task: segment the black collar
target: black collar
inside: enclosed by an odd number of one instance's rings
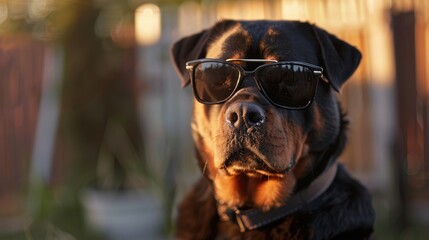
[[[271,209],[267,211],[263,211],[260,209],[247,209],[243,210],[236,208],[237,209],[219,208],[220,214],[222,219],[237,223],[240,227],[240,231],[243,232],[256,229],[267,225],[283,218],[299,210],[316,199],[327,190],[335,178],[337,171],[337,165],[336,162],[312,181],[308,187],[294,194],[288,199],[286,204],[280,207]]]

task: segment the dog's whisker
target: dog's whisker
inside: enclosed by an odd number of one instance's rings
[[[203,167],[202,174],[204,175],[206,171],[207,167],[207,161],[206,161]]]

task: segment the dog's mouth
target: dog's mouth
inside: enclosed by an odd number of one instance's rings
[[[286,174],[293,168],[295,164],[295,160],[292,160],[285,169],[278,169],[270,164],[267,160],[265,160],[260,157],[255,153],[248,149],[244,148],[233,152],[227,158],[223,164],[220,169],[226,174],[232,176],[244,174],[250,177],[264,177],[262,176],[271,177],[278,177],[282,178]]]

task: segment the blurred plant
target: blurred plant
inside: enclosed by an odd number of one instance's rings
[[[55,0],[0,0],[0,34],[11,33],[32,33],[35,38],[45,41],[57,40],[64,35],[74,23],[81,10],[90,7],[99,10],[96,23],[92,26],[98,37],[103,38],[110,38],[112,33],[120,26],[132,21],[133,9],[140,0],[132,1],[100,0],[79,1],[73,0],[69,1]]]
[[[141,150],[142,140],[137,114],[135,71],[134,67],[135,57],[135,52],[129,39],[121,41],[112,38],[112,33],[121,29],[129,29],[132,21],[124,20],[131,9],[127,8],[122,1],[101,1],[84,2],[66,1],[58,11],[50,15],[51,21],[56,23],[56,29],[60,29],[57,39],[64,48],[65,56],[63,87],[63,110],[60,130],[66,142],[66,150],[76,172],[82,176],[81,180],[83,185],[96,178],[99,161],[103,161],[102,156],[107,151],[111,151],[114,147],[105,140],[112,128],[112,122],[121,126],[128,137],[130,147]],[[115,155],[112,167],[117,168],[115,179],[121,181],[119,173],[125,168],[117,161],[118,157]],[[133,157],[134,161],[143,162],[142,157]],[[135,156],[142,156],[139,151]],[[119,150],[116,145],[116,155]]]
[[[63,50],[64,61],[61,92],[61,110],[56,151],[61,153],[55,156],[62,167],[60,179],[53,185],[41,185],[36,189],[31,190],[29,201],[37,203],[31,210],[34,220],[40,223],[52,222],[79,239],[85,239],[89,234],[84,225],[82,208],[79,201],[79,195],[82,189],[95,182],[101,188],[120,189],[142,186],[146,183],[141,179],[146,178],[142,139],[137,110],[137,87],[135,73],[135,60],[133,16],[134,11],[128,1],[102,0],[75,1],[49,0],[0,0],[0,34],[22,34],[43,41],[47,44],[54,44]]]
[[[136,150],[133,146],[124,128],[119,124],[111,120],[109,120],[106,125],[106,129],[104,135],[100,148],[99,157],[97,161],[96,178],[95,187],[102,190],[113,190],[140,189],[146,185],[146,180],[144,177],[147,173],[144,172],[144,166],[142,166],[140,159]]]

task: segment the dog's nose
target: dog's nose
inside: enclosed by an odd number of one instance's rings
[[[234,103],[229,106],[226,112],[226,121],[230,126],[234,128],[239,129],[244,126],[244,127],[249,128],[255,126],[261,125],[265,120],[265,115],[264,111],[261,107],[256,104],[252,103]]]

